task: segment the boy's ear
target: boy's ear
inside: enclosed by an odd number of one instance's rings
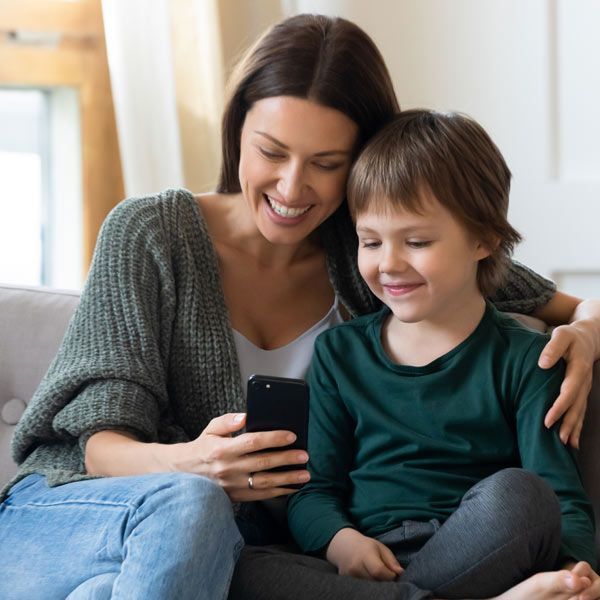
[[[479,261],[484,259],[490,256],[498,247],[500,243],[500,239],[495,236],[488,241],[478,240],[476,243],[475,258]]]

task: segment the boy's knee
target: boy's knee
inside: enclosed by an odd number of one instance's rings
[[[509,468],[500,471],[482,481],[477,487],[481,486],[479,492],[484,496],[486,501],[497,514],[502,514],[517,524],[530,525],[535,522],[561,525],[561,515],[560,506],[556,495],[550,486],[537,474],[518,468]]]

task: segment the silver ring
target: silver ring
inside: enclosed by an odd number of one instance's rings
[[[253,474],[252,472],[248,477],[248,488],[252,490],[254,489]]]

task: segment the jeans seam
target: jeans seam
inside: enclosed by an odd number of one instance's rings
[[[72,505],[82,505],[80,506],[88,505],[136,509],[136,505],[124,502],[116,502],[92,500],[63,500],[65,501],[43,503],[32,501],[21,504],[4,504],[8,508],[16,509],[27,508],[45,508],[58,507]]]

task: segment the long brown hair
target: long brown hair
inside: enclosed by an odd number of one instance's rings
[[[250,49],[235,70],[229,82],[227,99],[222,122],[222,165],[217,191],[225,193],[240,192],[238,172],[241,130],[248,111],[257,100],[277,96],[291,96],[307,99],[342,112],[359,126],[358,149],[399,110],[391,79],[382,57],[371,38],[359,27],[348,20],[320,15],[303,14],[286,19],[271,27]]]

